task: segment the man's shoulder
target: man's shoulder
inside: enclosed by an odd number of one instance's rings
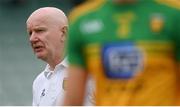
[[[91,14],[95,13],[95,12],[103,6],[106,2],[106,0],[96,0],[98,1],[94,0],[90,0],[78,6],[71,11],[68,18],[69,18],[70,22],[71,23],[72,23],[78,20],[79,19],[91,16]]]
[[[154,0],[155,2],[168,8],[173,8],[171,9],[179,10],[180,12],[180,1],[178,0]]]
[[[33,86],[39,85],[43,82],[45,78],[44,73],[44,71],[42,72],[35,78],[33,82]]]

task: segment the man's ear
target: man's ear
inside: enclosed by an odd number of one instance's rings
[[[63,26],[65,27],[61,28],[62,35],[62,39],[60,39],[64,42],[66,39],[67,34],[68,30],[68,27],[67,26]]]

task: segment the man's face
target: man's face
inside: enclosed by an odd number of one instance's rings
[[[62,33],[60,28],[61,27],[56,24],[58,23],[53,23],[50,19],[43,17],[33,17],[27,21],[27,30],[29,34],[29,40],[31,44],[33,50],[36,56],[41,59],[47,61],[49,58],[54,57],[58,54],[61,49],[61,45],[62,45],[60,41],[61,41]]]

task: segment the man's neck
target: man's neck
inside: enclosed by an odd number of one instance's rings
[[[49,67],[50,65],[50,70],[54,71],[54,70],[56,66],[57,65],[63,61],[64,57],[60,58],[59,58],[49,61],[48,60]]]

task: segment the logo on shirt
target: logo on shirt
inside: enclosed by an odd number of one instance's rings
[[[103,22],[100,20],[91,20],[89,21],[85,21],[81,23],[81,25],[80,29],[82,33],[86,34],[90,34],[97,33],[101,31],[103,27]]]
[[[64,78],[63,81],[62,87],[65,91],[67,88],[67,78]]]
[[[106,44],[103,49],[103,60],[105,71],[106,76],[110,78],[119,79],[129,79],[138,74],[140,70],[141,71],[142,71],[143,57],[142,52],[136,46],[136,45],[130,42],[126,42],[124,43],[116,43]]]
[[[41,97],[45,96],[45,89],[43,89],[41,95]]]
[[[150,23],[151,31],[156,33],[161,31],[164,25],[164,17],[160,14],[154,14],[151,16]]]
[[[126,12],[124,13],[115,15],[114,17],[118,24],[118,31],[117,32],[120,38],[121,37],[126,38],[131,31],[132,27],[132,23],[134,22],[135,18],[136,18],[134,13],[132,12]]]

